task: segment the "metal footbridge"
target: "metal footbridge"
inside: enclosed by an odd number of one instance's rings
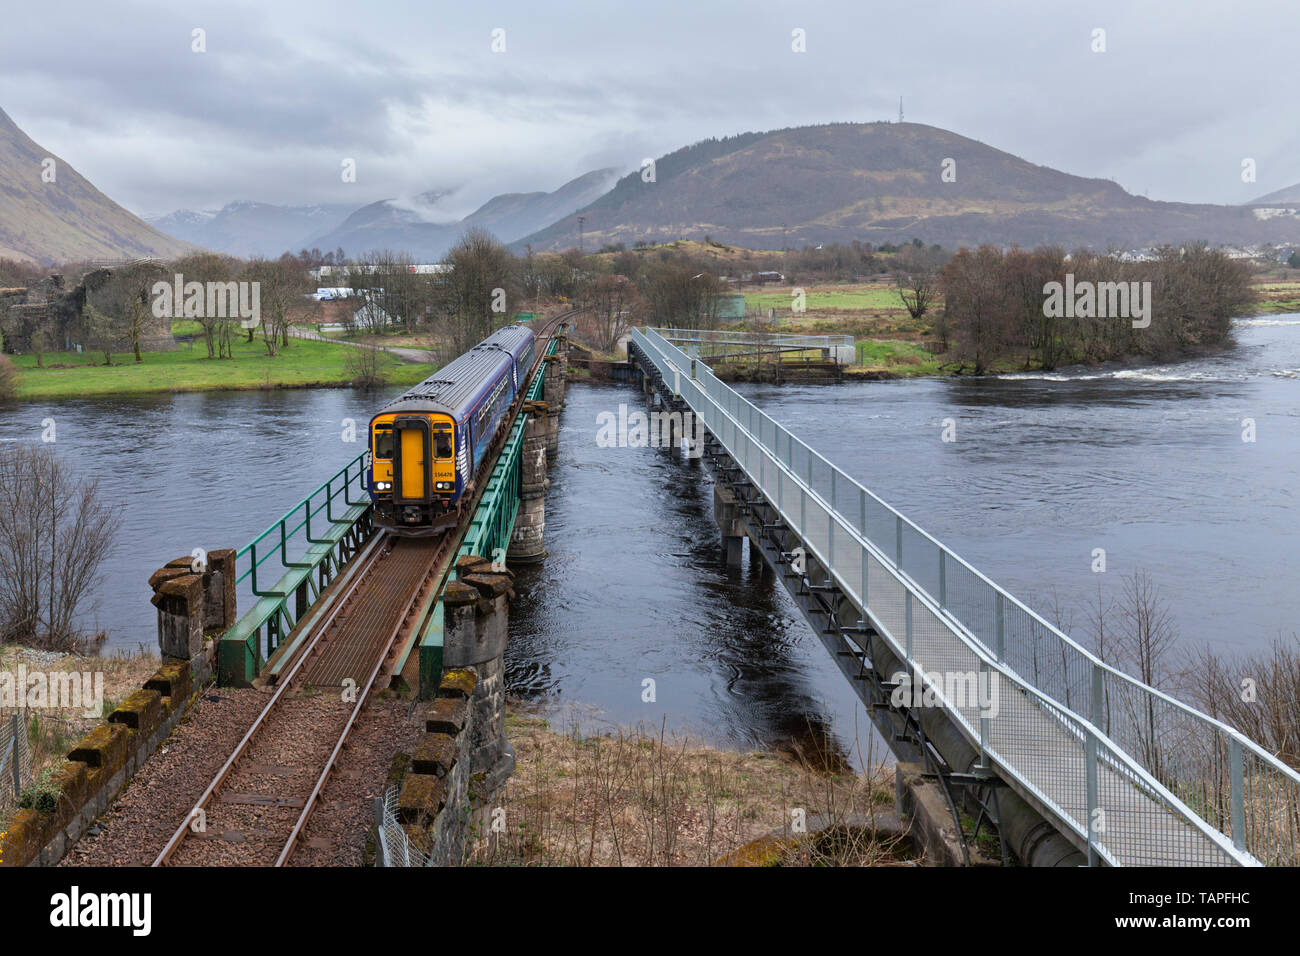
[[[1300,865],[1300,775],[1241,733],[1100,660],[825,458],[653,328],[631,333],[629,353],[668,404],[703,423],[714,461],[736,489],[753,539],[782,571],[828,647],[873,714],[888,709],[887,695],[897,685],[875,658],[900,661],[978,757],[966,778],[1010,788],[1097,865]],[[939,675],[975,675],[997,706],[954,691]]]

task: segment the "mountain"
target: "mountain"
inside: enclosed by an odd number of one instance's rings
[[[355,207],[347,205],[284,206],[252,201],[235,201],[216,211],[179,210],[165,216],[150,218],[149,223],[160,230],[198,245],[244,258],[252,256],[277,257],[286,251],[298,252],[310,237],[332,229],[344,220]]]
[[[1249,205],[1277,205],[1300,204],[1300,183],[1297,183],[1253,200]]]
[[[1249,207],[1159,202],[1132,195],[1112,181],[1064,174],[946,130],[915,123],[840,124],[793,128],[708,140],[678,150],[655,161],[654,182],[645,182],[640,171],[625,176],[608,192],[574,213],[513,243],[517,251],[527,243],[539,251],[574,246],[581,213],[587,247],[703,237],[751,248],[773,249],[829,241],[901,242],[916,238],[950,247],[983,243],[1138,248],[1160,243],[1204,239],[1214,243],[1293,242],[1300,239],[1300,218],[1260,216]],[[944,182],[945,162],[956,177]]]
[[[0,109],[0,258],[16,258],[47,264],[77,260],[114,259],[156,256],[168,258],[196,251],[194,247],[151,226],[102,194],[68,163],[37,144],[20,129],[4,111]],[[53,172],[53,182],[43,180],[44,169]]]
[[[342,247],[350,256],[376,250],[403,251],[422,261],[437,261],[456,242],[465,229],[474,226],[487,229],[504,242],[511,242],[581,208],[610,189],[617,177],[616,169],[600,169],[585,174],[550,192],[511,193],[495,196],[462,220],[441,213],[438,202],[449,194],[445,192],[426,193],[407,201],[385,200],[362,207],[331,231],[315,237],[305,245],[327,249]]]

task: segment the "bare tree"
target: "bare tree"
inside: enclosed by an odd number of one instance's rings
[[[178,259],[171,263],[170,269],[172,273],[181,275],[183,283],[196,282],[227,282],[233,277],[237,262],[232,257],[213,253],[200,253]],[[219,326],[228,320],[222,317],[207,315],[206,307],[201,314],[190,317],[198,321],[203,332],[209,359],[218,357],[218,338],[222,331]],[[226,329],[227,337],[230,329]]]
[[[101,500],[96,481],[74,481],[48,445],[12,445],[0,449],[0,633],[4,639],[69,652],[85,646],[85,637],[76,629],[79,618],[85,611],[101,580],[100,570],[120,524],[120,509]]]
[[[245,281],[258,282],[262,337],[269,355],[275,357],[286,342],[291,313],[304,287],[304,282],[296,262],[281,260],[253,259],[244,272]]]
[[[449,333],[456,351],[466,351],[487,336],[497,324],[503,323],[515,308],[515,304],[523,301],[514,258],[498,240],[485,230],[472,228],[464,233],[456,245],[448,252],[445,261],[451,267],[440,289],[439,311],[450,324]]]

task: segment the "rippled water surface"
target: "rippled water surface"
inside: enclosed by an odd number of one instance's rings
[[[1253,651],[1295,631],[1300,599],[1293,558],[1300,435],[1300,316],[1238,322],[1238,348],[1221,355],[1181,364],[1009,376],[997,379],[934,379],[827,386],[747,386],[750,397],[990,576],[1041,609],[1056,597],[1080,629],[1098,587],[1115,596],[1122,575],[1142,567],[1160,586],[1185,647],[1208,642],[1226,650]],[[833,727],[840,755],[858,763],[872,738],[852,692],[782,588],[752,564],[729,570],[723,564],[707,468],[654,449],[597,448],[597,414],[644,404],[632,387],[571,384],[547,504],[548,559],[519,575],[508,662],[510,689],[585,725],[647,723],[738,746],[806,747],[821,728]],[[109,629],[118,647],[156,641],[146,578],[160,564],[193,549],[243,545],[361,449],[342,440],[344,418],[363,422],[385,396],[325,390],[168,396],[0,407],[0,441],[37,440],[43,418],[57,419],[57,449],[77,475],[98,476],[106,493],[124,507],[124,526],[93,621]],[[1090,572],[1093,548],[1107,550],[1107,574]],[[956,442],[940,441],[945,418],[956,422]],[[1255,420],[1256,442],[1241,441],[1246,418]],[[654,680],[655,701],[643,700],[646,680]]]

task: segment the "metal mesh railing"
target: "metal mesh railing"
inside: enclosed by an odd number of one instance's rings
[[[743,332],[733,331],[656,328],[649,330],[661,335],[666,341],[674,344],[685,343],[704,346],[713,345],[762,345],[809,349],[842,346],[852,347],[855,343],[854,336],[834,334],[812,335],[781,333]]]
[[[31,758],[24,721],[19,713],[0,716],[0,810],[9,810],[16,807],[24,789],[31,778]]]
[[[911,665],[922,661],[913,653],[920,627],[931,635],[934,653],[985,665],[1021,706],[987,721],[950,709],[958,725],[1105,859],[1112,862],[1219,863],[1300,863],[1300,775],[1235,730],[1106,665],[828,461],[653,330],[635,330],[633,342],[813,550],[844,591],[872,616],[882,634]],[[1090,822],[1110,827],[1089,835]]]
[[[397,818],[396,808],[399,791],[397,787],[391,787],[377,803],[376,812],[376,867],[425,867],[429,865],[429,857],[412,844],[406,831]]]

